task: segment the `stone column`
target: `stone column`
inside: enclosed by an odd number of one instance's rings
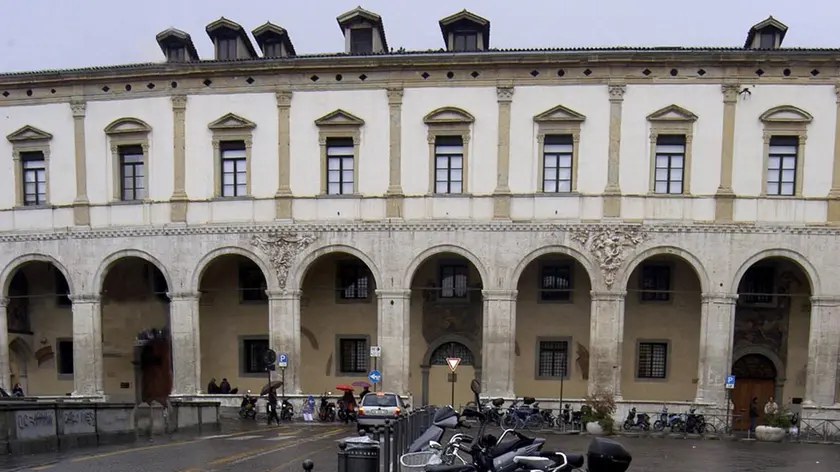
[[[173,114],[173,156],[174,188],[173,193],[170,199],[171,211],[171,221],[185,223],[187,214],[187,205],[188,197],[185,190],[186,170],[185,133],[186,133],[185,116],[187,101],[187,95],[175,95],[171,97]]]
[[[173,368],[173,395],[193,395],[201,392],[201,360],[199,318],[199,293],[170,293],[169,321],[171,337]]]
[[[726,403],[725,377],[731,373],[735,311],[737,299],[737,294],[708,293],[703,295],[702,301],[698,377],[696,396],[696,403],[711,403],[724,407]]]
[[[811,310],[806,389],[804,404],[819,407],[834,405],[838,378],[838,361],[840,357],[840,297],[820,297],[816,296],[811,298]]]
[[[103,371],[103,357],[101,311],[101,301],[98,295],[83,294],[85,295],[71,295],[72,305],[73,326],[74,396],[104,396]]]
[[[10,377],[10,361],[9,346],[8,323],[7,312],[8,298],[0,298],[0,385],[6,392],[11,392]]]
[[[301,394],[299,369],[301,363],[300,354],[301,350],[300,307],[301,291],[283,291],[278,292],[267,292],[269,299],[269,338],[270,348],[279,354],[286,353],[288,358],[288,365],[285,371],[285,393],[290,394]],[[278,369],[270,373],[273,380],[280,380],[282,372]]]
[[[835,132],[833,161],[832,184],[828,197],[828,223],[835,225],[840,225],[840,82],[835,84],[836,102],[836,113]]]
[[[608,182],[604,191],[603,214],[604,218],[619,218],[621,214],[621,192],[619,183],[620,177],[620,149],[623,103],[626,85],[614,83],[608,86],[609,93],[610,107],[609,141],[608,150]]]
[[[723,84],[722,89],[724,105],[721,156],[720,183],[715,196],[716,204],[716,222],[732,222],[733,218],[735,193],[732,188],[732,180],[734,153],[734,142],[736,106],[739,89],[739,84]]]
[[[590,348],[588,392],[592,393],[600,389],[612,392],[616,399],[621,399],[621,391],[620,387],[623,349],[624,307],[626,292],[601,292],[591,291]]]
[[[74,124],[74,140],[76,195],[74,202],[74,221],[75,225],[86,226],[90,225],[90,212],[89,203],[86,186],[86,158],[85,127],[86,103],[79,98],[73,98],[70,103]]]
[[[391,218],[403,218],[403,191],[401,185],[401,121],[402,103],[404,91],[403,86],[389,86],[387,92],[389,107],[389,186],[387,190],[386,217]]]
[[[483,391],[482,396],[493,397],[504,397],[509,398],[514,396],[514,389],[515,371],[514,367],[515,359],[516,301],[517,290],[483,290],[482,295],[484,301],[481,362]]]
[[[278,189],[275,195],[276,207],[276,214],[275,219],[279,220],[292,218],[292,194],[290,186],[290,109],[293,92],[289,90],[281,90],[275,93],[278,110]]]
[[[401,394],[407,394],[409,390],[409,379],[410,363],[409,359],[410,335],[410,306],[411,290],[375,290],[378,299],[377,344],[382,348],[382,356],[378,362],[378,367],[383,376],[382,383],[382,390],[395,392]]]
[[[509,186],[510,146],[511,124],[511,104],[515,89],[512,85],[499,85],[497,89],[498,113],[498,135],[497,158],[497,185],[493,194],[495,219],[510,219],[511,192]]]

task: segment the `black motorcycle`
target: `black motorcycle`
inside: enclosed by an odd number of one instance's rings
[[[579,431],[582,430],[583,424],[582,419],[583,415],[582,411],[573,411],[570,404],[564,404],[564,405],[560,415],[556,418],[556,425],[558,428],[565,429],[569,427],[573,430]]]
[[[649,431],[651,426],[650,421],[649,415],[642,413],[637,414],[637,410],[634,406],[630,411],[623,425],[624,430],[628,431],[635,428],[639,428],[645,431]]]
[[[337,413],[339,421],[346,423],[355,422],[356,420],[356,413],[352,406],[348,407],[343,400],[339,400],[337,407]]]
[[[257,411],[257,397],[251,396],[249,390],[244,396],[240,406],[239,416],[244,419],[256,419]]]
[[[292,421],[294,414],[294,408],[291,403],[284,399],[281,406],[280,417],[281,421]]]
[[[707,424],[704,415],[695,413],[696,408],[691,408],[686,416],[686,425],[685,429],[687,433],[691,433],[702,434],[707,430]]]
[[[325,422],[334,422],[336,418],[336,405],[334,402],[330,402],[328,396],[331,393],[327,392],[322,395],[320,399],[320,404],[318,412],[318,416],[320,421]]]

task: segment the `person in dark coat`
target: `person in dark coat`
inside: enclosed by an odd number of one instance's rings
[[[751,432],[755,432],[758,416],[759,418],[758,401],[757,397],[753,397],[750,404],[749,409],[749,429]]]
[[[207,390],[207,394],[218,394],[220,391],[220,389],[216,382],[216,378],[211,378],[210,382],[208,383]]]
[[[280,425],[280,419],[277,412],[277,408],[278,400],[276,390],[274,387],[269,390],[267,405],[268,411],[268,425],[272,425],[272,421],[276,421],[277,424]]]
[[[219,385],[220,393],[223,394],[230,394],[231,392],[231,386],[229,383],[227,378],[223,378],[221,384]]]
[[[370,391],[368,386],[365,386],[360,394],[360,402]]]

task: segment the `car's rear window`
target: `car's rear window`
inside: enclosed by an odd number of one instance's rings
[[[369,407],[397,407],[397,397],[394,395],[385,395],[367,394],[363,399],[362,405]]]

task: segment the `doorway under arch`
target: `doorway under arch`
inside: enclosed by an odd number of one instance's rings
[[[470,381],[474,378],[480,381],[481,375],[480,361],[476,357],[474,347],[468,340],[449,336],[440,339],[431,345],[424,358],[424,362],[421,366],[422,378],[422,405],[448,405],[454,403],[453,407],[457,408],[473,400],[473,395],[470,389]],[[456,371],[456,381],[454,387],[454,402],[452,385],[450,379],[451,370],[447,361],[448,357],[461,359]]]
[[[731,398],[738,416],[734,425],[734,429],[743,430],[749,426],[749,406],[753,397],[758,399],[759,412],[763,411],[763,407],[770,397],[774,397],[778,404],[784,379],[779,379],[779,372],[785,372],[778,364],[780,360],[772,358],[764,353],[747,352],[736,356],[732,368],[732,372],[736,379],[735,389],[733,389]]]

